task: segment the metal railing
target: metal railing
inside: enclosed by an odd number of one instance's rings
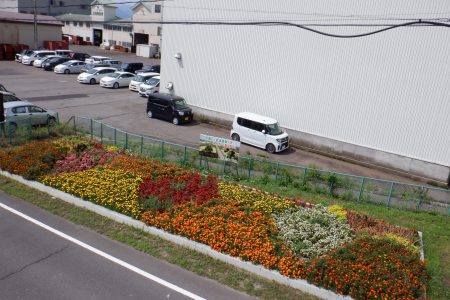
[[[169,142],[162,140],[126,132],[90,118],[73,116],[67,123],[73,127],[74,131],[88,135],[104,144],[111,145],[132,151],[143,156],[182,164],[199,169],[207,170],[220,176],[224,175],[237,176],[241,178],[258,178],[263,181],[276,181],[279,185],[292,186],[300,189],[334,196],[349,201],[374,204],[408,210],[426,211],[450,215],[450,190],[428,186],[411,184],[328,171],[299,165],[295,165],[251,157],[241,156],[238,162],[229,162],[222,160],[200,156],[196,148]]]

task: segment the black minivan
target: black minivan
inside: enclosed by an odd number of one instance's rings
[[[135,73],[136,70],[142,69],[143,65],[143,63],[141,62],[125,62],[121,64],[118,70],[121,71],[129,72],[131,73]]]
[[[149,95],[147,105],[147,114],[149,118],[153,118],[153,117],[165,120],[171,121],[174,125],[178,125],[182,123],[187,123],[193,121],[193,116],[192,109],[188,107],[184,98],[177,96],[165,93],[155,93]]]

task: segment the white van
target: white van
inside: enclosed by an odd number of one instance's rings
[[[230,135],[233,140],[238,141],[258,147],[266,150],[267,152],[272,153],[283,151],[289,147],[289,141],[288,134],[282,131],[278,123],[275,119],[248,112],[242,112],[235,115]]]
[[[140,84],[139,91],[140,96],[144,97],[148,97],[151,94],[160,92],[159,91],[160,77],[159,75],[157,76],[153,76],[151,77],[143,83]]]
[[[140,73],[136,75],[134,79],[130,82],[129,89],[129,90],[139,92],[141,84],[143,84],[148,80],[153,77],[159,75],[159,73],[151,72],[147,72],[149,73]]]
[[[39,59],[49,55],[56,55],[56,53],[55,51],[43,50],[34,50],[30,55],[26,55],[22,57],[22,64],[27,65],[33,65],[33,64],[36,59]]]

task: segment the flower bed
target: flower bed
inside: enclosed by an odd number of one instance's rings
[[[290,278],[303,278],[312,283],[358,299],[380,298],[399,299],[413,299],[419,297],[427,279],[425,267],[418,257],[417,234],[414,230],[403,228],[335,206],[325,207],[307,204],[299,199],[285,198],[258,190],[220,181],[212,175],[204,176],[194,171],[165,163],[137,157],[119,150],[75,138],[53,141],[35,142],[10,150],[0,150],[0,165],[2,169],[28,178],[37,179],[50,186],[139,219],[148,224],[208,245],[215,250],[273,269]]]

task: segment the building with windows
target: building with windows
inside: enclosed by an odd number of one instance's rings
[[[412,2],[408,0],[398,0],[381,3],[367,0],[330,2],[326,0],[265,0],[228,1],[218,0],[178,0],[162,2],[163,33],[160,90],[181,96],[200,113],[209,118],[230,123],[235,113],[247,111],[269,116],[278,120],[288,131],[293,143],[312,149],[351,159],[382,166],[445,182],[449,178],[450,164],[450,86],[448,81],[450,58],[448,53],[450,28],[424,22],[429,20],[447,25],[450,1],[444,0]],[[414,20],[415,24],[404,25]]]
[[[131,19],[121,19],[116,16],[116,7],[111,0],[96,0],[91,3],[90,8],[92,12],[88,15],[83,15],[71,13],[60,15],[56,17],[64,23],[63,34],[82,37],[84,41],[90,42],[94,45],[99,45],[104,42],[109,42],[110,45],[117,45],[133,49],[138,44],[156,45],[159,49],[161,33],[161,27],[159,23],[161,19],[161,2],[139,2],[131,7],[133,13]]]
[[[54,16],[67,13],[82,14],[86,15],[90,14],[90,5],[93,0],[75,0],[77,1],[69,0],[36,0],[36,8],[37,14],[44,15],[49,15]],[[19,13],[34,13],[34,0],[0,0],[0,10]]]
[[[64,23],[63,29],[63,34],[81,37],[85,41],[90,42],[94,45],[99,45],[107,41],[111,45],[117,45],[129,48],[131,48],[133,40],[131,20],[119,19],[116,15],[116,6],[114,6],[110,0],[96,0],[92,2],[90,8],[92,12],[88,15],[83,15],[70,13],[57,16],[57,19]]]

